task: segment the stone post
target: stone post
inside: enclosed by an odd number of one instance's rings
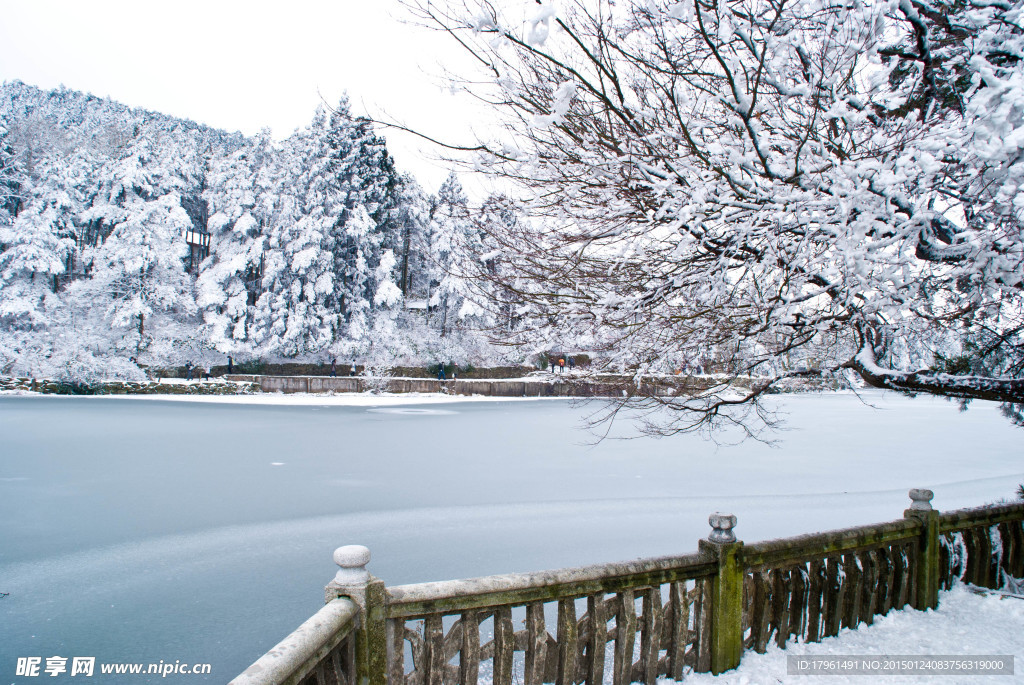
[[[718,565],[718,572],[711,580],[710,632],[711,672],[716,675],[739,666],[743,650],[743,631],[742,627],[744,570],[741,558],[743,543],[736,540],[732,530],[737,520],[735,515],[716,513],[709,516],[709,522],[713,529],[707,540],[700,540],[699,547],[701,552],[715,559]]]
[[[908,492],[913,504],[904,513],[905,518],[917,518],[922,524],[922,529],[918,539],[917,554],[916,592],[911,604],[918,610],[935,609],[938,604],[939,580],[939,512],[933,509],[931,502],[934,493],[927,489],[912,489]]]
[[[370,551],[362,545],[348,545],[337,548],[333,556],[335,563],[340,567],[334,579],[325,588],[325,601],[329,602],[338,597],[347,597],[360,606],[360,615],[356,638],[356,685],[387,685],[387,641],[386,637],[387,595],[384,582],[367,572],[366,565],[370,559]]]

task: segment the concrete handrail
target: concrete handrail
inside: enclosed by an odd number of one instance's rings
[[[440,610],[452,612],[476,608],[513,603],[517,604],[575,596],[597,591],[653,584],[684,578],[695,578],[713,575],[716,566],[714,561],[700,554],[691,554],[529,573],[504,574],[478,578],[431,582],[389,587],[388,617],[395,618]]]
[[[277,685],[298,682],[317,666],[321,658],[330,651],[355,629],[360,609],[356,603],[346,598],[337,598],[328,603],[315,614],[230,682],[229,685]]]

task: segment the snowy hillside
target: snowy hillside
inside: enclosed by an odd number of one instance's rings
[[[138,377],[145,366],[255,359],[323,360],[356,356],[370,365],[429,360],[481,361],[495,355],[474,329],[492,322],[486,295],[471,295],[469,277],[489,250],[469,219],[466,199],[454,173],[433,196],[396,169],[385,142],[369,121],[351,116],[347,100],[316,112],[309,127],[278,143],[266,132],[251,138],[64,89],[45,91],[16,81],[0,88],[0,372],[84,380],[105,376]]]

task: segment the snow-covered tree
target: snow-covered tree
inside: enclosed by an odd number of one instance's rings
[[[0,85],[0,328],[0,372],[58,376],[70,380],[139,374],[131,358],[151,367],[223,361],[225,354],[246,358],[321,360],[327,355],[360,354],[380,365],[430,356],[439,331],[429,329],[422,309],[406,310],[406,297],[425,300],[441,281],[430,242],[430,199],[412,177],[401,176],[371,121],[353,115],[346,100],[317,114],[311,127],[277,143],[265,132],[251,139],[62,88],[47,91],[11,81]],[[210,251],[189,247],[186,236],[207,236]],[[468,336],[451,343],[460,350],[473,347]]]
[[[228,157],[212,160],[208,188],[203,195],[209,211],[208,227],[215,250],[197,278],[197,304],[202,309],[204,318],[204,336],[222,353],[250,356],[256,353],[252,308],[262,291],[262,272],[267,244],[266,231],[273,223],[275,214],[272,201],[268,201],[277,191],[271,182],[275,151],[268,131],[264,130],[248,145]]]
[[[370,335],[375,302],[382,298],[389,304],[378,312],[382,317],[392,316],[395,302],[390,286],[394,285],[396,262],[388,260],[386,269],[380,268],[386,253],[393,255],[401,250],[400,212],[398,208],[400,181],[383,139],[375,135],[370,121],[352,115],[347,97],[332,111],[327,138],[326,170],[330,175],[332,187],[342,207],[333,230],[337,296],[343,324],[339,335],[345,342],[340,351],[347,353],[364,347]]]
[[[265,351],[290,357],[322,353],[333,342],[337,327],[337,310],[334,299],[335,281],[332,229],[340,209],[326,190],[327,181],[322,174],[322,141],[327,117],[321,110],[310,129],[286,142],[278,157],[270,178],[274,193],[272,222],[267,231],[267,244],[262,281],[264,290],[256,304],[255,325],[259,331],[258,340]]]
[[[78,298],[78,305],[104,316],[106,322],[122,335],[121,340],[112,341],[114,349],[131,351],[135,357],[155,343],[160,349],[158,358],[165,359],[170,349],[188,336],[196,309],[191,278],[185,273],[184,260],[189,251],[183,234],[195,225],[182,204],[182,198],[177,189],[180,179],[158,164],[163,157],[154,153],[152,141],[142,135],[127,149],[125,155],[109,164],[99,175],[97,192],[93,204],[79,215],[93,230],[96,242],[84,254],[90,279],[74,283],[68,296]]]
[[[20,211],[7,226],[0,222],[0,283],[5,293],[0,305],[0,321],[6,327],[37,329],[45,329],[49,321],[45,309],[60,305],[54,294],[59,290],[60,279],[71,270],[77,234],[74,219],[82,204],[76,190],[75,175],[83,169],[69,161],[41,175],[35,184],[21,182],[19,192]]]
[[[471,219],[469,204],[456,174],[452,171],[441,186],[433,202],[430,227],[431,255],[434,261],[434,274],[437,282],[431,294],[430,305],[437,310],[434,315],[442,338],[461,324],[484,326],[490,323],[485,303],[480,301],[480,291],[473,288],[473,281],[478,277],[485,250],[479,225]]]
[[[430,201],[423,189],[411,176],[403,176],[400,181],[399,189],[400,197],[397,223],[395,255],[398,260],[398,272],[397,281],[404,297],[426,299],[430,278],[429,241]]]
[[[21,189],[25,182],[24,174],[17,164],[16,153],[9,140],[9,133],[1,118],[0,121],[0,225],[7,223],[16,215],[21,202]]]
[[[716,355],[723,370],[770,375],[741,396],[723,385],[695,398],[648,398],[678,410],[661,430],[694,429],[749,419],[760,398],[787,375],[852,369],[870,384],[899,390],[1009,402],[1024,401],[1023,230],[1024,37],[1019,2],[830,2],[596,0],[540,5],[527,21],[517,21],[489,3],[411,3],[419,14],[453,32],[481,58],[489,77],[466,82],[504,118],[505,130],[496,142],[481,141],[474,163],[529,190],[531,214],[546,221],[520,223],[497,235],[516,276],[502,281],[534,309],[536,324],[556,332],[563,325],[602,341],[613,364],[643,374]],[[1008,360],[981,377],[932,371],[935,343],[952,329],[968,340],[986,334],[985,355]],[[812,347],[819,368],[784,371],[779,358]]]

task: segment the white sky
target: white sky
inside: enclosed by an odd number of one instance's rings
[[[279,139],[308,124],[321,101],[334,104],[347,89],[355,113],[388,114],[418,130],[458,143],[471,141],[470,127],[485,125],[487,115],[441,88],[439,66],[465,63],[457,45],[437,32],[401,23],[405,11],[396,0],[292,0],[285,2],[218,0],[101,0],[1,0],[0,5],[0,80],[18,80],[44,88],[66,87],[248,135],[268,126]],[[412,172],[430,193],[435,191],[449,171],[432,159],[438,152],[411,134],[382,130],[401,170]],[[477,184],[460,173],[467,190]]]

